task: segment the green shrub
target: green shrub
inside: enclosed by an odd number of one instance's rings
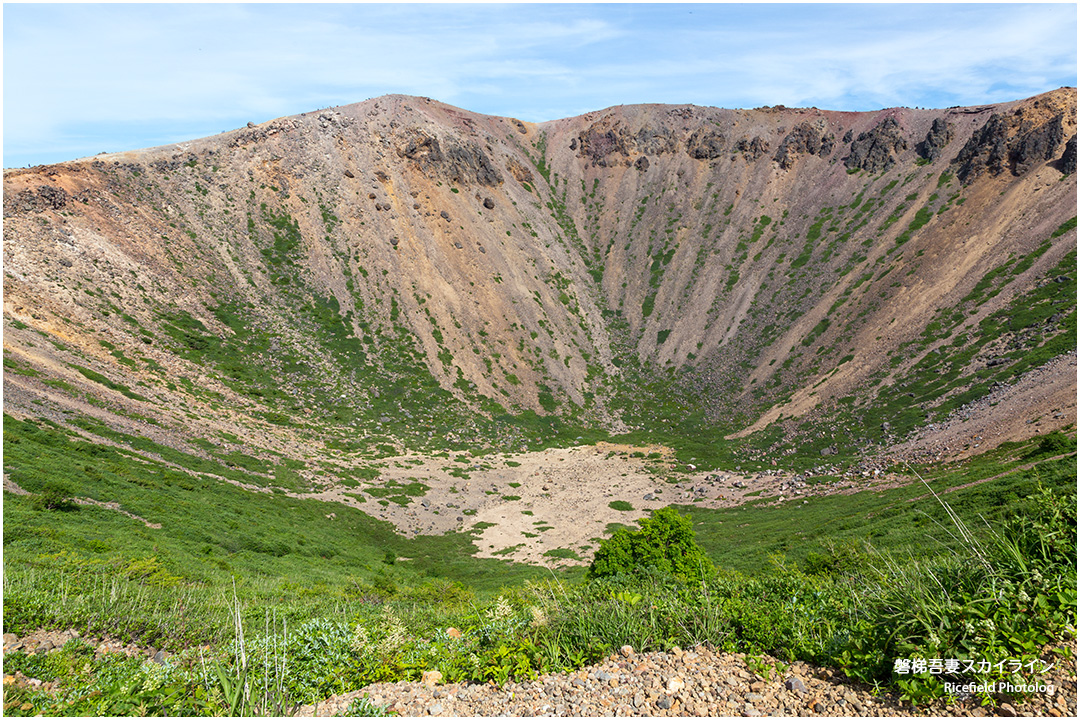
[[[1026,458],[1046,457],[1060,455],[1076,451],[1076,438],[1066,435],[1060,431],[1055,431],[1042,438],[1039,442],[1037,448],[1027,453]]]
[[[36,510],[70,511],[78,510],[79,506],[73,500],[73,490],[65,484],[57,481],[48,481],[43,489],[34,499],[34,506]]]
[[[696,542],[691,520],[671,508],[663,508],[654,512],[652,516],[639,521],[642,530],[634,531],[620,529],[610,538],[601,542],[589,570],[589,577],[596,578],[636,572],[648,567],[686,579],[701,579],[715,574],[715,568],[705,553]]]

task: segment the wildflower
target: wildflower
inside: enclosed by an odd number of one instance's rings
[[[1018,594],[1018,598],[1020,602],[1026,603],[1030,601],[1030,598],[1025,591],[1021,589]]]
[[[166,683],[169,673],[169,669],[163,665],[159,665],[155,663],[148,663],[141,669],[143,670],[142,691],[149,692],[156,690]]]
[[[530,626],[535,628],[545,626],[548,620],[545,610],[541,607],[534,606],[530,606],[529,610],[533,618]]]
[[[495,606],[485,612],[488,618],[494,622],[498,622],[511,616],[513,611],[511,606],[504,596],[500,595],[497,600]]]
[[[386,634],[378,644],[377,648],[380,653],[384,655],[389,655],[394,653],[404,645],[407,639],[407,629],[388,606],[384,610],[384,619],[386,623]]]
[[[366,628],[358,624],[355,629],[353,636],[350,642],[350,647],[354,652],[361,653],[368,649],[370,645],[370,639]]]

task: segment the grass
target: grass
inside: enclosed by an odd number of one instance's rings
[[[54,696],[27,688],[7,688],[7,714],[147,713],[152,709],[190,714],[226,714],[239,701],[267,712],[387,680],[416,679],[425,669],[438,669],[448,681],[497,682],[583,666],[626,643],[643,652],[707,642],[721,649],[817,663],[920,700],[942,695],[941,676],[899,676],[892,673],[892,657],[1027,658],[1075,625],[1075,438],[1056,436],[953,467],[927,478],[941,502],[923,485],[855,496],[852,511],[841,514],[848,526],[834,522],[838,512],[820,499],[801,510],[759,507],[713,515],[691,510],[699,540],[717,562],[720,571],[695,585],[650,570],[587,581],[568,576],[505,582],[501,590],[483,595],[449,578],[430,578],[405,587],[401,563],[380,563],[376,575],[345,592],[276,580],[238,577],[235,596],[228,582],[198,585],[153,579],[164,567],[152,562],[56,569],[9,561],[5,574],[5,618],[22,621],[35,612],[59,625],[117,632],[102,622],[139,623],[138,639],[214,639],[218,646],[205,661],[184,650],[163,669],[125,658],[96,658],[79,642],[50,655],[7,654],[4,668],[63,683],[66,691]],[[787,552],[755,541],[760,537],[791,538],[805,534],[809,552]],[[942,491],[1004,469],[1013,471],[1003,477],[953,492]],[[740,527],[738,537],[723,538],[708,531],[720,522]],[[244,675],[262,680],[241,697],[232,693]],[[1061,449],[1074,453],[1063,460],[1038,460]],[[574,559],[573,550],[550,550],[548,557]],[[990,673],[978,676],[981,681],[1020,678]]]
[[[134,392],[129,388],[123,384],[114,382],[97,372],[81,366],[73,365],[72,367],[85,377],[110,389],[114,390],[131,399],[147,402],[147,398]]]
[[[778,506],[746,505],[730,509],[710,510],[690,505],[679,508],[693,517],[699,542],[719,565],[748,573],[760,572],[770,565],[770,557],[780,554],[800,563],[813,553],[826,553],[831,545],[870,542],[876,547],[892,551],[924,547],[929,540],[942,552],[957,549],[951,539],[939,532],[940,526],[949,524],[949,518],[922,484],[914,483],[885,491],[868,490],[852,494],[810,498],[809,504],[790,502]],[[976,513],[980,513],[989,521],[995,521],[1016,510],[1013,506],[1034,488],[1036,480],[1031,472],[1014,471],[999,480],[947,495],[949,501],[970,522],[977,521]],[[937,492],[1005,472],[1019,464],[1016,460],[1006,462],[989,457],[939,478],[931,477],[931,484]],[[1071,476],[1066,461],[1040,467],[1040,478],[1057,492],[1067,492]]]
[[[272,603],[284,597],[307,598],[294,607],[298,617],[318,615],[349,597],[361,597],[387,569],[379,563],[387,549],[413,560],[405,567],[395,565],[390,576],[400,585],[414,585],[428,578],[470,575],[478,591],[495,589],[512,577],[527,578],[538,571],[525,567],[509,569],[497,561],[478,559],[470,537],[459,534],[405,540],[387,524],[340,504],[333,507],[337,518],[330,520],[324,503],[244,491],[207,473],[207,460],[197,465],[203,472],[178,469],[137,453],[76,440],[59,429],[5,418],[5,468],[13,481],[33,493],[43,490],[51,478],[61,476],[81,494],[103,502],[117,502],[124,509],[163,527],[157,531],[112,510],[89,506],[70,513],[37,510],[30,496],[5,496],[5,541],[6,577],[38,578],[28,587],[49,577],[64,577],[72,596],[93,597],[76,591],[116,576],[131,581],[133,562],[153,569],[153,580],[132,586],[130,600],[95,606],[15,605],[5,613],[5,626],[16,633],[61,622],[163,645],[222,640],[230,629],[224,618],[209,613],[216,594],[236,580],[242,601]],[[185,611],[171,627],[154,622],[155,613],[136,608],[145,601],[147,583],[162,590],[155,601],[163,608],[174,606],[173,590],[186,593]],[[396,490],[394,495],[422,494],[423,485],[416,483]]]

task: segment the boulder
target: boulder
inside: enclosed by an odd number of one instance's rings
[[[793,677],[784,680],[784,688],[795,692],[804,693],[807,691],[806,685],[801,678]]]

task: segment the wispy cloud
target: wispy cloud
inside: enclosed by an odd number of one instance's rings
[[[660,102],[746,107],[777,103],[844,109],[869,109],[893,105],[941,106],[1010,100],[1076,82],[1076,5],[749,5],[727,4],[683,5],[8,5],[4,8],[4,163],[8,166],[54,161],[97,152],[173,142],[275,117],[390,93],[426,95],[476,111],[540,121],[623,103]]]

